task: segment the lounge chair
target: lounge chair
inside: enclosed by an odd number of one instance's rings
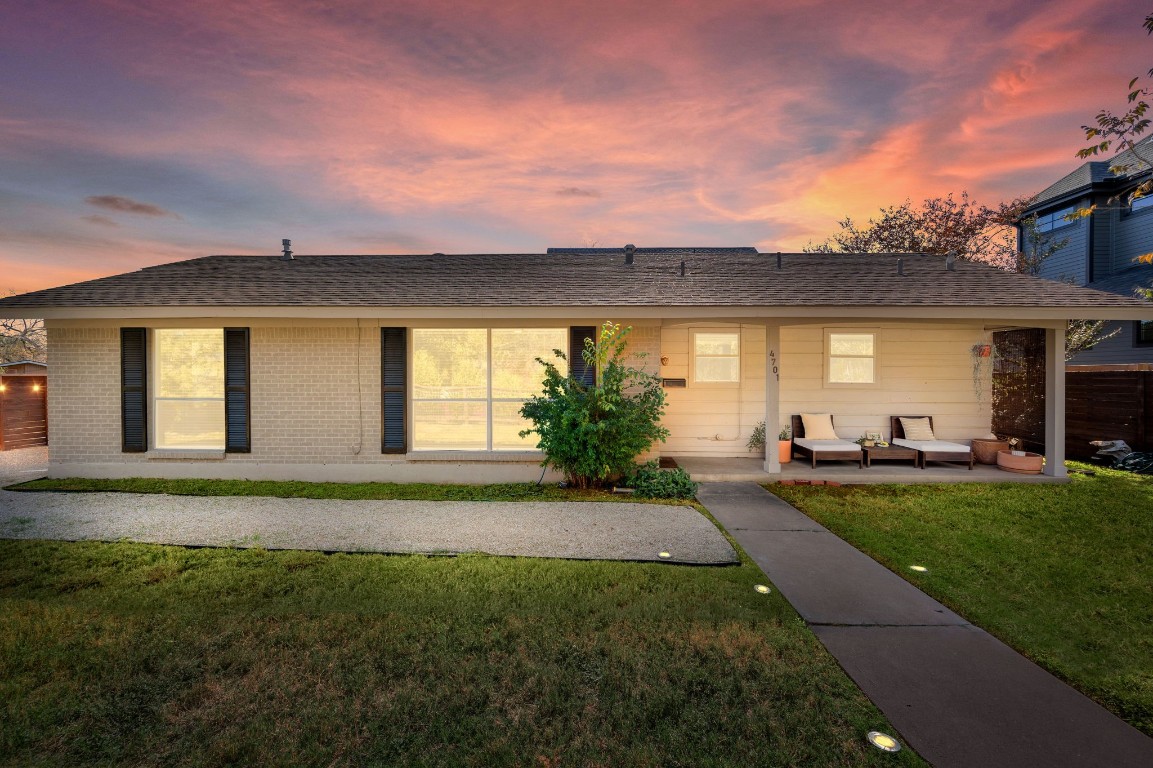
[[[932,416],[891,416],[892,444],[916,450],[918,454],[918,466],[925,470],[927,461],[958,463],[967,463],[969,470],[973,469],[974,457],[971,447],[963,444],[936,439],[934,434]],[[906,437],[906,429],[902,420],[927,419],[929,435],[934,439],[910,439]]]
[[[791,421],[793,440],[793,450],[810,459],[811,467],[815,469],[817,460],[842,460],[857,461],[859,468],[863,468],[864,455],[861,446],[854,442],[840,439],[811,439],[805,437],[804,421],[800,415],[791,415]],[[833,417],[829,416],[830,427]]]

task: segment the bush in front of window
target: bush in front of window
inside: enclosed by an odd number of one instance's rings
[[[605,486],[633,470],[635,458],[657,441],[665,441],[669,431],[660,425],[666,398],[659,377],[625,364],[626,338],[631,329],[607,321],[602,327],[597,340],[586,339],[582,356],[586,364],[597,366],[597,384],[588,386],[563,374],[554,363],[537,357],[545,370],[542,394],[531,397],[520,410],[521,415],[533,423],[533,427],[520,433],[522,437],[535,433],[539,438],[537,447],[546,454],[545,464],[562,472],[572,487],[584,489]],[[557,358],[567,359],[561,350],[553,350]]]

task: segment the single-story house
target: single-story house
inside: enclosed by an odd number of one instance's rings
[[[50,475],[482,482],[538,479],[541,457],[517,412],[525,398],[540,390],[540,357],[576,348],[606,319],[632,327],[629,352],[666,382],[668,442],[653,448],[661,455],[747,457],[746,443],[757,422],[766,421],[770,438],[798,412],[832,412],[841,438],[888,432],[892,415],[932,415],[938,437],[961,442],[990,432],[990,333],[1005,328],[1044,327],[1048,349],[1047,473],[1063,475],[1063,333],[1068,318],[1153,320],[1153,304],[944,257],[903,254],[771,254],[748,248],[628,248],[556,249],[537,254],[294,256],[211,256],[1,299],[0,317],[45,317],[49,343]],[[768,473],[781,471],[776,450],[764,458]]]

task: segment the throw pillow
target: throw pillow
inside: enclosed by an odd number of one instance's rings
[[[806,439],[817,440],[835,440],[839,439],[834,430],[832,422],[832,414],[801,414]]]
[[[900,419],[905,435],[906,439],[914,441],[932,441],[937,440],[932,429],[929,418],[909,418],[901,417]]]

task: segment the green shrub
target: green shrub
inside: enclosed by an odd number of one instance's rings
[[[699,484],[691,479],[689,475],[682,468],[660,470],[656,461],[651,461],[639,466],[625,479],[625,485],[634,489],[636,495],[651,498],[672,498],[685,499],[695,497]]]
[[[534,433],[539,436],[537,447],[547,455],[544,464],[563,472],[569,483],[580,489],[601,486],[628,473],[632,468],[636,457],[657,441],[664,441],[669,431],[659,424],[664,411],[665,395],[659,377],[624,364],[626,338],[631,329],[607,321],[602,327],[597,342],[587,338],[582,356],[585,362],[597,367],[597,384],[590,387],[561,373],[554,363],[538,358],[545,370],[543,393],[529,399],[519,412],[535,426],[520,433],[522,437]],[[567,359],[561,350],[553,350],[558,359]]]

